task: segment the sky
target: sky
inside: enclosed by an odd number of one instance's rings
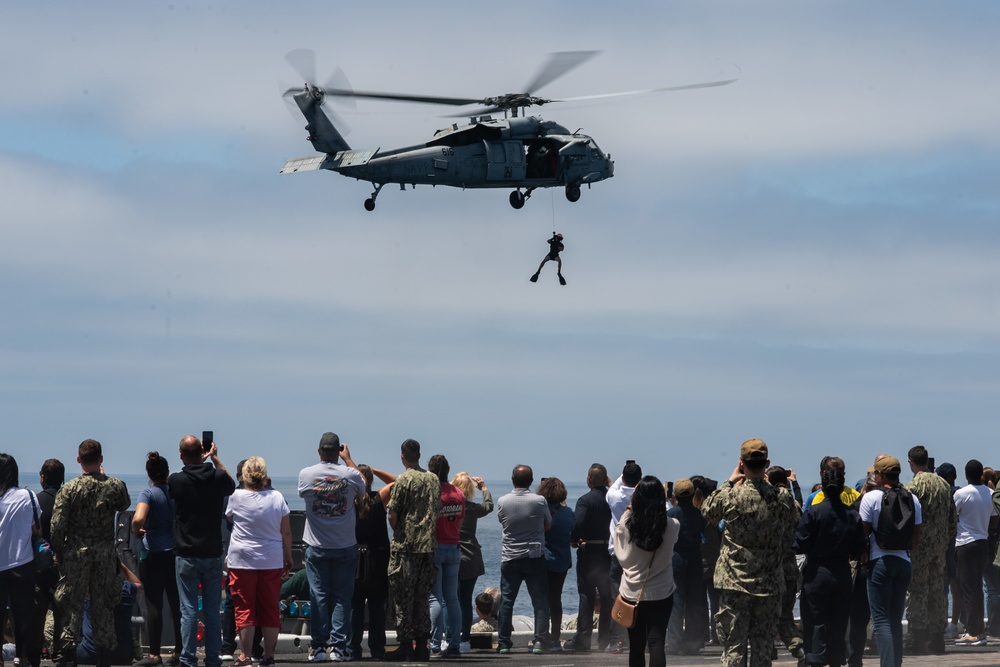
[[[905,459],[908,448],[923,443],[938,462],[1000,464],[995,443],[1000,395],[1000,94],[1000,6],[992,2],[707,2],[473,4],[452,2],[3,3],[0,15],[0,449],[17,458],[25,485],[49,456],[74,466],[76,447],[86,437],[102,441],[108,473],[139,474],[150,449],[175,461],[179,437],[213,428],[224,464],[261,454],[273,475],[287,476],[314,462],[321,433],[337,431],[358,461],[398,471],[398,444],[416,437],[426,456],[442,452],[457,469],[503,481],[516,463],[532,464],[536,475],[582,482],[592,461],[617,473],[628,458],[666,481],[699,474],[726,479],[746,438],[764,438],[773,460],[812,484],[822,455],[840,455],[854,480],[880,451]],[[538,191],[519,212],[507,205],[507,191],[385,187],[373,213],[362,208],[372,186],[325,171],[278,176],[284,160],[314,153],[279,91],[301,83],[283,56],[297,47],[316,50],[321,78],[339,66],[356,89],[476,98],[522,89],[551,51],[598,50],[602,53],[539,92],[550,97],[596,95],[741,76],[735,85],[585,104],[549,105],[534,113],[590,135],[615,161],[615,174],[570,204],[559,190]],[[393,148],[427,141],[454,109],[363,100],[339,113],[352,148]],[[529,282],[554,228],[565,235],[564,288],[549,265],[536,285]]]

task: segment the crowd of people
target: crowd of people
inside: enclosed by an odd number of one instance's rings
[[[627,653],[630,667],[663,667],[667,654],[698,654],[709,642],[721,645],[723,667],[771,665],[777,637],[800,664],[861,667],[870,620],[881,667],[900,667],[903,654],[943,654],[947,638],[960,645],[985,646],[987,634],[1000,634],[1000,563],[997,556],[998,472],[972,459],[965,464],[966,485],[956,488],[956,466],[944,462],[935,469],[926,449],[916,445],[906,455],[913,480],[903,485],[900,459],[881,453],[856,485],[848,485],[844,460],[828,455],[819,462],[820,481],[804,499],[795,472],[772,464],[766,443],[754,438],[741,444],[737,466],[722,484],[700,474],[664,483],[630,459],[614,481],[601,463],[587,470],[587,491],[570,510],[566,485],[554,476],[535,482],[531,467],[518,464],[511,473],[512,490],[495,500],[481,477],[452,473],[446,456],[435,454],[422,469],[420,443],[411,439],[401,443],[399,474],[355,463],[346,444],[329,431],[320,438],[317,462],[299,472],[298,493],[305,503],[303,591],[311,604],[309,661],[348,661],[362,658],[366,625],[368,655],[377,660],[412,661],[457,657],[471,650],[474,632],[496,632],[499,653],[512,651],[515,602],[524,583],[533,609],[532,653],[594,650]],[[186,435],[179,443],[182,470],[171,474],[168,461],[155,451],[147,455],[148,486],[139,496],[129,529],[142,544],[135,575],[116,549],[116,517],[132,504],[125,483],[104,473],[101,443],[86,439],[78,448],[80,475],[65,483],[65,466],[55,458],[44,461],[38,494],[21,485],[14,457],[0,453],[0,609],[9,607],[19,667],[37,667],[43,658],[45,614],[52,611],[54,629],[48,655],[58,666],[118,664],[115,610],[143,590],[148,649],[135,667],[197,666],[200,638],[206,667],[232,659],[234,667],[273,667],[280,623],[279,600],[293,565],[291,516],[283,495],[271,488],[265,460],[255,455],[239,463],[234,480],[220,459],[217,444]],[[476,523],[495,510],[501,529],[499,587],[475,595],[477,581],[486,571]],[[563,624],[562,593],[575,548],[579,610],[575,623]],[[172,624],[176,644],[163,652],[163,623]],[[395,621],[396,647],[387,651],[386,617]],[[792,612],[799,599],[800,624]]]

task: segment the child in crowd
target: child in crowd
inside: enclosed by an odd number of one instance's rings
[[[477,614],[479,618],[478,622],[473,625],[471,629],[472,633],[485,632],[498,632],[498,622],[495,616],[495,611],[497,602],[499,595],[491,594],[490,590],[496,589],[488,589],[475,598],[475,605]]]

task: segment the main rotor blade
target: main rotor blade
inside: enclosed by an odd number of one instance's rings
[[[550,100],[553,102],[573,102],[594,100],[657,93],[724,86],[738,81],[738,78],[731,79],[683,85],[614,93],[572,97],[555,100]]]
[[[483,102],[482,98],[464,98],[442,97],[422,95],[412,95],[374,92],[353,91],[348,88],[330,88],[323,91],[328,95],[335,96],[361,98],[400,101],[408,101],[421,103],[459,106]]]
[[[535,77],[527,86],[524,92],[529,95],[564,75],[598,53],[600,51],[576,51],[572,52],[558,52],[549,54],[548,61],[544,64]]]
[[[488,115],[502,110],[500,107],[492,106],[490,107],[483,107],[463,112],[459,112],[445,115],[441,117],[448,118],[471,118]]]
[[[316,73],[316,55],[314,51],[310,49],[300,48],[289,52],[285,56],[286,61],[292,66],[299,75],[303,81],[313,85],[317,84]]]

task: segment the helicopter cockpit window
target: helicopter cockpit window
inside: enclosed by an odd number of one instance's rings
[[[591,153],[593,157],[604,157],[604,154],[594,141],[592,138],[588,143],[589,148],[591,149]]]

